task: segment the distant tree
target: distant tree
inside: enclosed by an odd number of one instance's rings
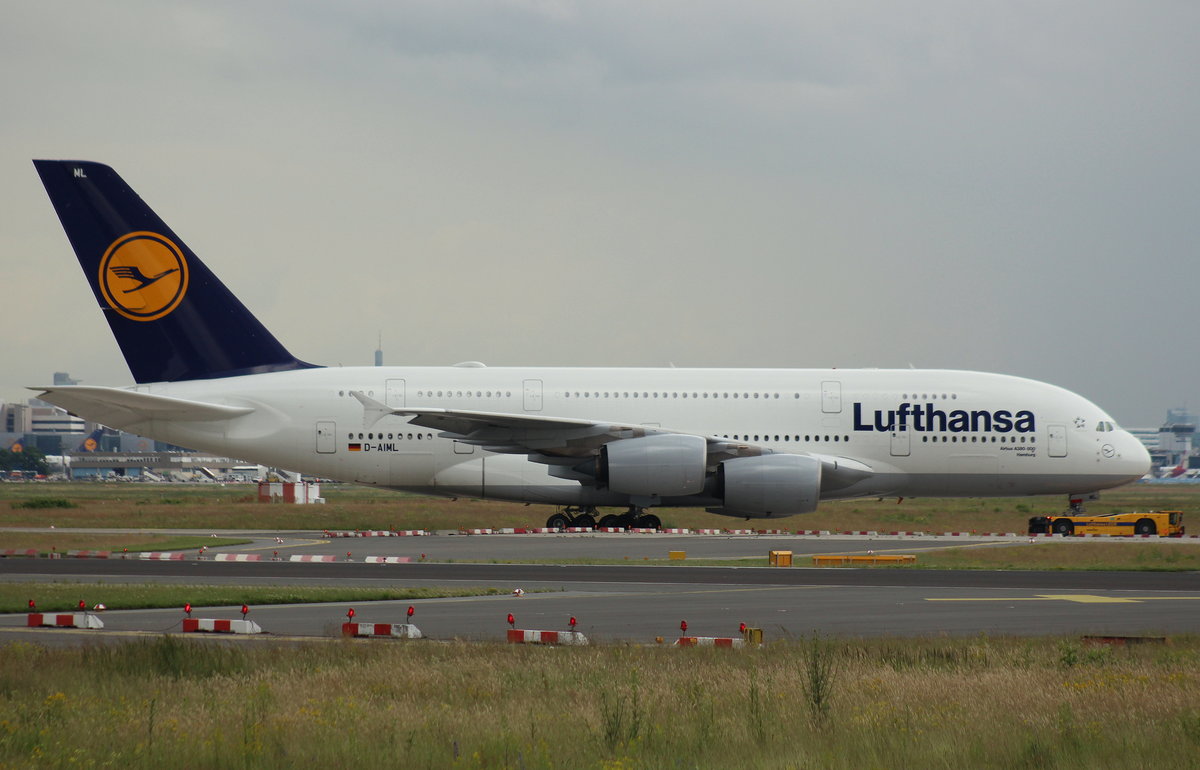
[[[14,470],[25,471],[32,471],[39,474],[47,474],[50,470],[44,454],[35,447],[25,447],[19,452],[14,452],[7,450],[0,450],[0,467],[6,474]]]

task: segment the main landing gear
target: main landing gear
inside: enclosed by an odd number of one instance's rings
[[[594,506],[565,506],[549,517],[545,527],[553,529],[579,528],[594,529],[597,523],[596,519],[597,511]]]
[[[608,514],[601,517],[597,523],[598,510],[593,506],[566,506],[548,518],[545,527],[555,529],[565,529],[569,527],[579,527],[592,529],[596,527],[629,529],[634,528],[658,529],[662,526],[660,518],[656,515],[645,513],[644,509],[632,505],[626,513],[620,515]]]

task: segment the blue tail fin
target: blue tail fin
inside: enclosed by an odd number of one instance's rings
[[[137,383],[203,379],[313,367],[293,357],[110,167],[93,162],[34,160],[34,164]]]

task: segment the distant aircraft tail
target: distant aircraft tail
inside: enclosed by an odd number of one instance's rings
[[[313,367],[293,357],[141,199],[110,167],[93,162],[37,160],[33,162],[137,383],[205,379]]]
[[[105,431],[103,426],[96,429],[83,440],[76,449],[76,452],[94,452],[98,450],[99,446],[99,442]]]

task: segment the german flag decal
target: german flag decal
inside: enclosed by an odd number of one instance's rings
[[[361,451],[361,443],[351,443],[347,446],[349,451]]]

